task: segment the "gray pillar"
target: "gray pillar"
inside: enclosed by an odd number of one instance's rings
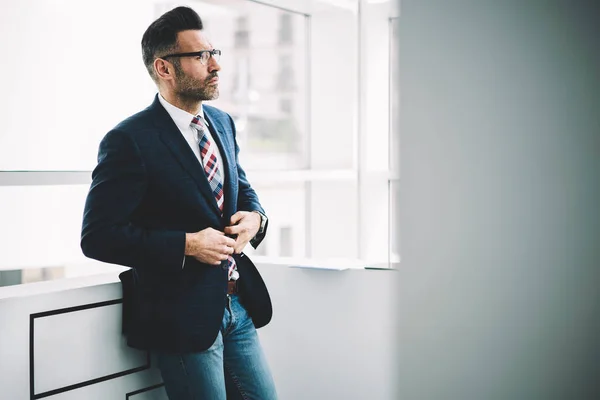
[[[400,120],[401,162],[400,219],[401,253],[398,298],[398,337],[399,343],[398,398],[409,400],[475,400],[600,399],[600,299],[599,280],[600,216],[600,6],[592,1],[481,0],[461,1],[401,0],[400,42],[401,116]]]

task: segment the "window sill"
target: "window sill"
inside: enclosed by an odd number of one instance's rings
[[[39,281],[35,282],[18,284],[10,286],[0,287],[0,300],[18,297],[75,289],[84,287],[115,283],[119,282],[118,274],[128,268],[121,266],[99,262],[94,260],[86,260],[82,262],[66,266],[69,272],[66,276],[58,278]],[[394,268],[388,268],[387,263],[369,263],[365,261],[354,259],[332,258],[317,259],[312,258],[276,257],[259,256],[253,255],[252,259],[253,263],[259,266],[282,267],[298,269],[338,271],[353,270],[394,270]]]
[[[363,260],[347,258],[307,258],[285,257],[273,257],[252,255],[251,258],[255,264],[272,265],[293,268],[315,269],[326,270],[336,270],[341,271],[345,270],[380,269],[394,269],[388,267],[388,263],[378,262],[368,262]]]

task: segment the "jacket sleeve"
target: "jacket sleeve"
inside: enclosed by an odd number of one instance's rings
[[[142,269],[151,269],[158,272],[181,271],[181,264],[185,249],[185,232],[142,228],[132,224],[131,217],[142,201],[147,185],[147,177],[145,167],[139,149],[136,144],[125,132],[114,130],[108,133],[100,144],[98,155],[98,164],[92,175],[92,183],[86,200],[83,219],[81,239],[81,248],[86,256],[100,261]]]
[[[229,116],[230,123],[232,128],[235,148],[235,159],[238,176],[238,197],[237,210],[242,211],[258,211],[267,216],[259,201],[259,198],[247,179],[246,174],[239,162],[239,158],[238,157],[240,149],[237,143],[235,125],[233,119]],[[264,230],[264,231],[251,240],[250,243],[255,249],[265,237],[268,225],[268,220]]]

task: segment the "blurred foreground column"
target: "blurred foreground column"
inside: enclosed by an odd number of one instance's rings
[[[401,104],[400,129],[401,186],[400,207],[401,259],[398,290],[398,398],[409,400],[475,400],[600,399],[600,318],[599,261],[600,233],[600,7],[597,2],[576,1],[402,0],[400,16],[400,82]]]

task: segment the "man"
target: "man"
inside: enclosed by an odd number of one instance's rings
[[[144,62],[159,91],[151,106],[120,123],[104,137],[99,147],[98,162],[85,206],[81,243],[85,256],[133,268],[121,275],[124,293],[124,329],[130,346],[155,352],[169,399],[247,399],[268,400],[277,398],[274,383],[255,331],[269,322],[272,314],[271,301],[265,285],[255,266],[242,252],[249,241],[255,248],[264,237],[267,227],[265,213],[238,162],[235,125],[227,113],[201,103],[219,96],[219,50],[215,50],[204,34],[200,17],[190,8],[178,7],[161,16],[149,26],[142,38],[142,50]]]

